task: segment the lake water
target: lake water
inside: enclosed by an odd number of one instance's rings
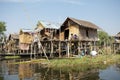
[[[44,68],[41,64],[35,63],[37,64],[27,64],[29,63],[23,64],[8,64],[10,63],[17,62],[15,61],[19,62],[23,60],[2,60],[4,61],[0,61],[0,80],[120,80],[120,64],[113,64],[102,69],[95,69],[84,71],[75,71],[73,70],[65,71],[62,69],[60,69],[56,70],[45,67]]]

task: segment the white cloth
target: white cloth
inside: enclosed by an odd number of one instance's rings
[[[97,54],[97,52],[96,51],[92,51],[89,53],[93,56],[96,56]]]

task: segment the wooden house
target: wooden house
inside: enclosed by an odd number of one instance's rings
[[[54,24],[49,22],[41,21],[39,21],[36,28],[35,27],[35,31],[38,31],[41,36],[41,39],[39,40],[45,40],[58,39],[59,37],[59,33],[58,29],[59,25],[58,24]]]
[[[113,44],[114,49],[114,53],[120,52],[120,32],[118,33],[114,36],[114,38],[115,40]]]
[[[2,42],[0,42],[0,53],[3,53],[4,51],[4,43]]]
[[[17,34],[10,34],[8,37],[5,47],[7,51],[7,52],[11,53],[12,52],[16,52],[18,48],[19,44],[19,35]]]
[[[115,43],[120,43],[120,32],[118,33],[114,36],[115,40]]]
[[[19,46],[21,50],[29,50],[30,48],[31,43],[32,45],[33,39],[33,31],[31,30],[26,30],[28,29],[24,30],[20,30],[19,37]]]
[[[5,47],[4,48],[6,40],[5,36],[1,37],[0,38],[0,53],[4,53],[4,49]]]
[[[78,37],[76,38],[80,41],[97,41],[98,39],[97,32],[98,26],[97,26],[94,24],[90,22],[82,20],[79,20],[74,18],[70,18],[68,17],[61,26],[60,29],[60,33],[61,31],[60,36],[60,40],[65,40],[66,39],[70,40],[74,35]]]

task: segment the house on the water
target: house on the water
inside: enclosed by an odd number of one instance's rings
[[[6,39],[3,35],[3,37],[0,37],[0,53],[4,53],[5,52],[4,48],[5,50],[5,45]]]
[[[118,33],[114,36],[115,40],[115,43],[120,43],[120,32]]]
[[[98,41],[97,31],[99,28],[99,27],[92,23],[88,21],[75,19],[76,18],[70,18],[68,17],[63,23],[61,26],[60,25],[56,26],[50,23],[48,23],[41,21],[38,22],[36,30],[40,31],[41,39],[45,44],[42,46],[46,47],[45,49],[51,53],[53,53],[57,50],[62,52],[66,51],[66,47],[69,48],[67,47],[68,45],[66,44],[70,42],[71,42],[69,46],[70,51],[77,51],[73,53],[78,53],[78,49],[79,45],[82,50],[82,48],[87,49],[88,45],[92,45],[93,47],[92,46],[93,50],[95,48],[94,46],[96,45],[95,42]],[[57,42],[58,43],[53,42],[49,42],[47,45],[45,41],[45,40],[50,41],[56,40],[61,41],[61,43]],[[59,26],[60,28],[58,29]],[[69,52],[72,53],[74,52]],[[67,40],[67,43],[66,42]],[[59,45],[60,44],[62,45]],[[62,48],[59,48],[60,47]],[[48,48],[50,49],[47,49]]]
[[[17,34],[10,34],[8,37],[7,42],[6,40],[6,45],[5,46],[6,52],[11,53],[16,53],[18,51],[19,47],[19,35]]]
[[[120,51],[120,32],[118,33],[114,36],[115,42],[113,44],[114,48],[114,52],[119,51]]]
[[[60,29],[60,40],[62,41],[69,40],[67,41],[71,41],[74,43],[72,44],[71,45],[71,49],[73,44],[73,52],[76,48],[77,50],[80,45],[81,50],[82,48],[87,49],[87,48],[90,44],[92,47],[91,49],[95,49],[96,41],[98,41],[97,31],[99,28],[98,26],[88,21],[75,19],[76,18],[70,18],[68,17],[61,26]],[[76,42],[78,43],[75,43]]]
[[[58,28],[61,26],[58,24],[52,23],[43,21],[39,21],[37,24],[37,28],[36,26],[35,31],[38,31],[41,36],[40,40],[50,40],[55,39],[56,41],[59,37],[59,33]]]
[[[97,31],[99,28],[99,27],[92,23],[88,21],[75,19],[76,18],[70,18],[68,17],[63,23],[62,25],[58,24],[54,24],[49,22],[41,21],[38,22],[37,26],[34,31],[32,30],[20,30],[18,40],[19,38],[19,50],[18,48],[19,53],[28,53],[26,52],[35,53],[47,53],[51,56],[55,54],[52,53],[58,54],[59,56],[63,53],[68,54],[68,53],[72,54],[76,54],[80,53],[80,51],[87,51],[88,47],[92,46],[92,49],[95,49],[96,41],[98,41]]]
[[[73,35],[76,35],[78,38],[78,40],[83,41],[97,41],[98,39],[97,32],[98,26],[97,26],[94,24],[90,22],[83,20],[79,20],[74,18],[70,18],[68,17],[61,26],[60,29],[61,33],[60,34],[60,40],[65,40],[66,39],[70,40],[72,36],[71,35],[75,36]]]
[[[33,41],[33,31],[29,29],[22,29],[24,30],[20,30],[19,35],[19,44],[20,54],[22,52],[26,52],[26,53],[30,51],[31,49],[31,45]]]

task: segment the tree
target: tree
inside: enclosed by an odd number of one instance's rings
[[[102,31],[98,31],[99,43],[99,45],[104,46],[109,43],[110,43],[110,39],[108,34],[106,32]]]
[[[6,31],[6,27],[5,22],[1,22],[0,20],[0,34],[4,34],[4,31]]]
[[[6,25],[5,24],[7,23],[0,21],[0,41],[4,39],[2,38],[5,38],[4,31],[6,31]]]

